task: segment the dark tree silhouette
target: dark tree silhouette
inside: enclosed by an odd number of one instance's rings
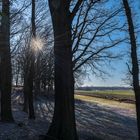
[[[136,104],[137,120],[138,127],[139,137],[140,140],[140,93],[139,78],[139,67],[138,63],[137,48],[136,40],[135,31],[132,15],[131,9],[127,0],[123,0],[123,3],[127,19],[128,25],[128,29],[130,38],[131,50],[131,54],[132,68],[131,75],[132,73],[133,83],[133,87],[135,95],[136,100]]]
[[[70,12],[70,2],[72,1],[60,0],[49,0],[49,5],[52,18],[53,27],[54,33],[54,46],[55,66],[55,103],[54,114],[52,122],[45,139],[50,140],[54,139],[63,140],[76,140],[78,139],[76,129],[75,117],[74,108],[74,80],[73,75],[72,54],[72,32],[71,34],[72,23],[73,19],[79,8],[83,0],[79,0],[75,6],[72,12]]]
[[[29,105],[29,118],[31,119],[35,119],[35,116],[33,102],[33,89],[34,75],[34,53],[32,47],[31,49],[31,62],[29,72],[29,80],[28,78],[29,82],[29,91],[28,95]],[[35,0],[32,0],[32,15],[31,19],[32,25],[32,38],[35,39],[36,37],[36,33],[35,18]]]
[[[24,108],[23,110],[27,112],[28,110],[29,112],[29,118],[31,119],[35,119],[35,115],[33,101],[33,90],[34,74],[34,54],[32,46],[29,44],[30,45],[29,48],[29,53],[27,57],[29,57],[27,61],[27,65],[25,66],[27,66],[25,70],[24,79]],[[32,13],[31,22],[32,26],[31,37],[32,35],[31,39],[35,39],[36,37],[36,32],[35,17],[35,0],[32,0]]]
[[[1,101],[1,120],[4,122],[9,122],[13,121],[13,118],[11,108],[11,76],[12,78],[11,71],[11,63],[10,46],[10,11],[10,4],[9,0],[2,0],[2,12],[1,16],[2,16],[1,22],[0,33],[0,67],[1,71],[0,76],[0,83]]]

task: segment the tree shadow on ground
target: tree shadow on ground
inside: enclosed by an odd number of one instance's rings
[[[79,131],[82,131],[82,135],[84,131],[89,136],[95,135],[93,136],[105,140],[110,140],[114,139],[119,140],[126,140],[124,139],[131,140],[136,140],[138,139],[137,130],[136,118],[135,118],[128,116],[126,117],[125,115],[127,114],[122,115],[116,112],[115,108],[112,108],[101,106],[95,103],[90,103],[78,100],[76,102],[76,112],[77,126]],[[92,140],[90,137],[89,140]],[[129,113],[128,114],[129,116]]]
[[[103,106],[99,104],[95,103],[91,103],[79,100],[76,100],[75,104],[76,112],[76,119],[77,127],[79,138],[79,140],[126,140],[124,139],[131,140],[138,140],[137,132],[136,117],[130,114],[132,113],[128,111],[126,115],[127,110],[123,109],[125,110],[124,114],[120,113],[119,112],[119,108],[114,108]],[[15,94],[13,97],[12,101],[13,107],[13,112],[16,123],[17,124],[4,124],[0,123],[0,140],[5,140],[5,138],[9,138],[11,140],[38,140],[40,134],[41,135],[45,135],[48,129],[52,119],[54,106],[54,101],[53,99],[49,99],[45,97],[38,97],[35,102],[36,120],[28,120],[28,115],[22,111],[21,111],[23,107],[23,96],[19,97],[19,94]],[[19,125],[20,122],[23,122],[23,124]]]
[[[118,109],[116,113],[116,109],[116,108],[110,108],[105,106],[101,106],[96,103],[91,103],[79,100],[76,100],[75,106],[76,110],[76,118],[77,128],[80,138],[80,140],[113,140],[111,139],[122,140],[126,139],[129,140],[136,140],[138,139],[137,130],[136,118],[131,116],[130,112],[128,112],[128,116],[118,113],[119,112],[119,108],[117,108]],[[40,114],[41,114],[42,119],[46,119],[47,121],[51,122],[53,111],[54,105],[53,100],[48,101],[50,100],[40,98],[40,102],[39,99],[36,105],[36,111]],[[126,109],[125,113],[127,111]]]

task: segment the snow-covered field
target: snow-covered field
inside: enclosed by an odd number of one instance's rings
[[[85,100],[76,100],[76,116],[77,128],[80,139],[81,140],[97,140],[94,138],[97,138],[103,140],[137,140],[137,131],[136,120],[135,109],[133,108],[122,108],[115,106],[110,105],[106,105],[96,101],[95,103],[94,101],[90,102]],[[53,107],[54,105],[52,100],[49,100],[45,97],[38,97],[35,102],[36,120],[28,120],[28,115],[22,111],[22,106],[23,100],[19,93],[16,93],[12,95],[12,103],[13,113],[15,121],[15,123],[10,124],[0,123],[0,140],[37,140],[39,139],[39,135],[43,135],[46,133],[52,118],[53,111]]]

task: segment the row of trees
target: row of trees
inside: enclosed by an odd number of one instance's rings
[[[11,106],[11,93],[12,81],[17,84],[19,83],[24,85],[24,111],[29,112],[29,119],[35,119],[35,113],[33,105],[33,95],[40,93],[43,88],[46,92],[46,87],[50,88],[55,86],[55,104],[54,113],[51,125],[44,139],[50,140],[54,138],[61,140],[77,140],[78,138],[76,130],[74,98],[74,84],[76,80],[75,78],[79,77],[86,69],[85,67],[91,68],[92,71],[97,74],[101,74],[105,73],[102,69],[102,64],[107,64],[108,60],[112,60],[118,58],[118,54],[112,53],[111,49],[123,43],[126,39],[120,32],[121,36],[115,35],[114,34],[125,29],[125,23],[121,22],[118,22],[118,17],[122,13],[123,8],[117,7],[113,9],[106,5],[110,0],[86,0],[88,1],[80,0],[75,1],[71,0],[68,1],[64,0],[48,0],[48,4],[42,1],[38,2],[34,0],[27,2],[22,1],[20,4],[21,8],[15,10],[15,3],[8,0],[2,0],[1,24],[0,29],[0,81],[1,103],[1,121],[13,121]],[[127,0],[122,0],[128,23],[128,31],[130,38],[132,66],[131,75],[132,73],[134,90],[136,97],[136,102],[138,126],[140,131],[139,112],[140,114],[139,105],[140,100],[139,91],[139,71],[137,51],[137,46],[135,34],[135,30],[130,6]],[[46,24],[50,22],[47,17],[48,12],[46,6],[49,5],[52,22],[52,26]],[[30,11],[31,15],[24,17]],[[55,48],[53,53],[52,45]],[[19,30],[16,27],[18,24]],[[51,31],[53,26],[53,32]]]
[[[1,1],[2,7],[1,15],[0,38],[1,38],[0,63],[0,83],[1,89],[0,87],[1,97],[1,121],[13,121],[11,109],[11,97],[12,83],[18,84],[20,80],[20,85],[24,84],[24,106],[23,110],[29,113],[29,118],[35,119],[33,104],[33,90],[39,90],[40,88],[40,82],[38,86],[36,83],[36,89],[33,86],[33,84],[41,81],[42,86],[46,91],[46,85],[51,85],[53,79],[54,73],[53,55],[51,47],[44,48],[43,52],[38,52],[38,54],[34,54],[41,48],[38,47],[50,44],[50,39],[52,35],[52,29],[49,25],[45,25],[42,23],[37,24],[40,20],[44,18],[44,15],[37,17],[35,12],[42,13],[42,7],[45,14],[45,19],[48,12],[44,3],[37,3],[38,7],[36,9],[36,1],[27,2],[21,1],[20,3],[21,7],[15,8],[16,3],[7,1]],[[31,18],[28,15],[27,20],[24,16],[31,7]],[[42,40],[37,36],[41,36]],[[39,30],[43,27],[43,30]],[[46,39],[48,41],[42,41]],[[29,19],[31,19],[30,22],[29,23]],[[35,92],[41,92],[37,91]]]

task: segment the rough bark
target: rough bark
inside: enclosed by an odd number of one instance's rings
[[[129,34],[130,38],[131,48],[131,54],[132,66],[132,70],[133,86],[136,100],[136,104],[137,120],[138,128],[139,136],[139,140],[140,138],[140,93],[139,78],[139,67],[138,63],[137,48],[136,40],[135,31],[134,24],[133,22],[131,9],[127,0],[123,0],[123,3],[127,19],[128,25]]]
[[[72,51],[71,30],[71,23],[72,23],[69,10],[67,5],[61,1],[60,0],[56,2],[55,0],[53,1],[50,0],[49,3],[52,18],[54,33],[54,45],[55,65],[55,105],[53,119],[50,127],[45,139],[47,140],[51,140],[55,139],[60,140],[76,140],[78,139],[76,129],[75,119],[74,104],[74,81],[72,67]]]
[[[0,46],[1,62],[0,67],[1,71],[0,75],[1,91],[1,121],[5,122],[9,122],[13,121],[13,118],[11,108],[11,93],[12,81],[11,64],[10,46],[10,11],[9,13],[10,8],[10,4],[9,0],[2,0],[2,16],[1,25],[0,32],[1,30]]]

